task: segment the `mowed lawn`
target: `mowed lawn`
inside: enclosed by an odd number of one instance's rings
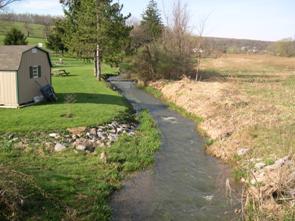
[[[46,45],[45,44],[46,40],[43,38],[29,37],[28,39],[27,37],[28,45],[39,45],[37,44],[42,43],[45,48]],[[4,43],[5,35],[0,35],[0,45],[4,45]]]
[[[45,103],[20,109],[0,109],[0,133],[11,132],[53,131],[65,129],[71,127],[97,125],[105,123],[127,111],[128,106],[123,97],[109,88],[105,82],[98,82],[93,75],[93,65],[90,63],[86,64],[79,60],[68,58],[64,60],[64,64],[57,68],[65,69],[72,74],[67,77],[52,77],[53,85],[58,97],[58,103]],[[104,64],[103,71],[108,73],[117,71]],[[52,63],[56,63],[57,58],[54,58]]]
[[[47,148],[45,144],[39,142],[35,137],[37,133],[29,133],[33,131],[58,131],[70,127],[95,125],[110,121],[126,112],[129,108],[123,97],[109,88],[105,82],[98,82],[93,75],[93,65],[74,59],[66,58],[61,66],[55,68],[64,68],[72,74],[68,77],[53,77],[53,83],[59,99],[58,103],[27,107],[19,110],[7,109],[0,109],[0,133],[9,133],[0,137],[0,147],[0,188],[3,194],[0,198],[0,220],[92,220],[107,221],[111,219],[111,209],[109,205],[110,195],[121,186],[121,182],[129,173],[146,168],[154,161],[154,154],[160,147],[160,136],[153,120],[148,112],[144,111],[137,116],[129,115],[124,120],[138,121],[139,125],[134,136],[122,135],[117,142],[110,147],[97,148],[94,153],[79,152],[70,147],[64,152],[54,152]],[[31,142],[23,149],[18,149],[17,144],[11,141],[8,135],[19,132],[18,137],[26,137]],[[102,70],[106,73],[116,72],[117,70],[104,65]],[[107,155],[107,162],[100,160],[102,151]],[[52,62],[57,63],[58,58],[54,58]]]
[[[154,161],[154,154],[158,149],[160,145],[160,136],[153,120],[148,112],[142,112],[136,119],[139,123],[136,134],[133,136],[122,135],[118,141],[110,147],[106,148],[98,148],[97,151],[91,154],[86,154],[82,152],[76,152],[71,148],[64,152],[60,153],[46,151],[46,147],[34,147],[30,150],[23,151],[17,148],[13,148],[9,142],[0,147],[0,188],[3,194],[0,199],[0,220],[24,220],[28,221],[35,220],[49,221],[62,220],[87,220],[109,221],[111,217],[111,209],[109,205],[109,198],[112,193],[121,186],[121,182],[129,173],[146,168]],[[107,164],[100,160],[101,151],[105,151],[108,157]]]

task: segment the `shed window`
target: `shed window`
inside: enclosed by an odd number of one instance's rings
[[[41,66],[39,65],[37,66],[30,66],[30,78],[32,79],[36,79],[41,77]]]

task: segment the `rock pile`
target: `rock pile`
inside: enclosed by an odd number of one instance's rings
[[[122,124],[116,121],[106,125],[89,128],[84,127],[72,128],[67,129],[68,134],[63,136],[63,135],[56,133],[52,133],[48,135],[51,139],[54,139],[55,145],[54,151],[59,152],[67,149],[67,147],[74,147],[76,151],[94,152],[96,148],[101,147],[110,147],[113,143],[117,141],[120,135],[125,134],[131,136],[135,134],[135,130],[137,126],[135,123],[126,124]]]
[[[289,203],[294,206],[295,204],[295,166],[294,159],[288,156],[277,160],[271,165],[267,165],[263,162],[259,162],[255,164],[255,168],[252,172],[252,175],[248,181],[250,185],[248,191],[249,196],[257,201],[261,201],[266,202],[262,205],[266,205],[270,208],[278,208],[283,203]]]

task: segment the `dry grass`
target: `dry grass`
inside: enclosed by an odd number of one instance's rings
[[[152,84],[161,91],[165,98],[188,111],[202,117],[204,121],[199,125],[215,142],[207,148],[209,153],[235,165],[235,178],[246,180],[250,178],[256,163],[262,163],[269,166],[282,157],[294,155],[295,145],[295,58],[285,58],[262,55],[227,55],[217,59],[205,59],[202,64],[203,82],[195,82],[186,78],[176,82],[159,82]],[[279,216],[275,219],[264,216],[264,220],[288,220],[290,213],[288,208],[294,204],[294,199],[289,200],[287,204],[280,204],[272,194],[276,192],[282,192],[286,187],[277,183],[286,183],[291,186],[290,182],[295,182],[295,176],[289,183],[285,180],[278,182],[275,178],[269,179],[262,186],[268,190],[258,194],[260,202],[258,208],[256,203],[248,203],[247,212],[256,206],[255,213],[248,213],[249,217],[255,219],[258,210],[265,215],[266,208],[279,209],[282,213],[273,213]],[[246,194],[248,202],[258,202],[253,194]],[[238,154],[240,150],[247,150],[245,154]],[[280,186],[276,190],[269,186]],[[275,173],[280,174],[281,167]],[[286,171],[294,171],[294,167]]]
[[[216,59],[204,59],[202,65],[203,70],[206,69],[216,69],[219,71],[227,71],[231,74],[236,74],[230,72],[253,72],[257,74],[257,75],[261,72],[268,74],[279,74],[285,72],[294,71],[295,67],[295,58],[291,58],[279,57],[268,55],[225,55],[220,58]]]

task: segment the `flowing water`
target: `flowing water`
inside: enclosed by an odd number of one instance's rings
[[[119,89],[122,93],[132,104],[137,111],[143,109],[148,109],[155,120],[160,130],[162,137],[162,143],[160,151],[156,155],[156,160],[154,165],[149,170],[136,174],[123,184],[123,188],[114,194],[111,200],[111,205],[113,209],[113,220],[116,221],[171,221],[185,221],[238,220],[232,213],[233,209],[225,195],[225,181],[228,176],[228,171],[226,167],[218,161],[205,153],[203,139],[196,132],[196,126],[194,122],[183,117],[179,114],[171,110],[157,99],[141,90],[136,88],[132,82],[116,80],[114,79],[110,82]]]

